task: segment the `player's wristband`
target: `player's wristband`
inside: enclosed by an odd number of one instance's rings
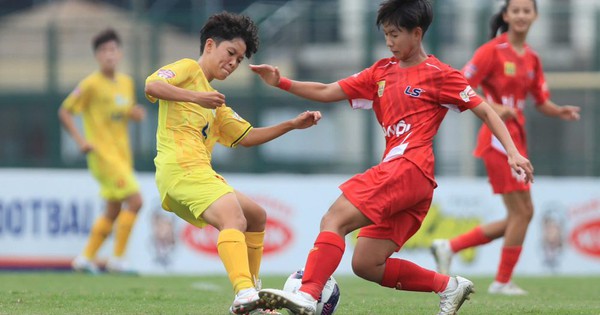
[[[288,91],[291,87],[292,83],[291,80],[285,77],[281,77],[278,85],[276,86],[279,88],[283,90]]]

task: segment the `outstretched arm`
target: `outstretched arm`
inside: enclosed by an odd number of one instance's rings
[[[156,98],[169,101],[188,102],[195,103],[206,108],[213,109],[223,105],[225,101],[225,96],[217,91],[211,92],[201,92],[188,90],[160,81],[147,82],[145,86],[145,93]]]
[[[278,87],[298,96],[307,99],[320,102],[334,102],[348,99],[348,97],[337,82],[327,84],[323,83],[315,82],[296,81],[281,77],[278,68],[270,65],[263,64],[261,65],[250,65],[250,69],[261,77],[263,81],[272,86]]]
[[[533,167],[528,159],[522,156],[518,151],[504,123],[495,111],[486,102],[482,102],[481,104],[471,109],[474,113],[477,116],[487,125],[496,138],[501,142],[507,153],[509,166],[519,174],[525,173],[525,182],[533,182]]]
[[[564,120],[571,121],[576,121],[580,119],[580,107],[576,106],[567,105],[561,106],[557,105],[553,102],[551,100],[547,100],[545,103],[536,107],[538,111],[548,116],[557,117]]]
[[[279,137],[288,132],[295,129],[304,129],[316,125],[321,118],[321,113],[318,111],[307,111],[298,115],[297,117],[269,127],[254,128],[241,140],[239,144],[245,147],[249,147],[259,145],[267,142]]]

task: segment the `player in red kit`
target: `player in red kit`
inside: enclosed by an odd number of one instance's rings
[[[527,95],[531,94],[535,101],[537,110],[546,115],[568,120],[579,120],[579,107],[571,106],[558,106],[549,99],[549,92],[545,81],[540,58],[525,42],[527,34],[537,15],[536,0],[507,0],[502,9],[492,20],[492,39],[478,49],[462,71],[472,87],[481,86],[486,99],[503,120],[520,153],[527,157],[524,108]],[[495,280],[489,287],[488,292],[493,294],[522,295],[527,293],[511,282],[512,273],[520,255],[528,226],[533,214],[533,206],[530,193],[530,183],[506,165],[507,153],[500,143],[487,126],[483,125],[480,130],[475,155],[483,159],[494,194],[501,194],[507,210],[507,217],[475,228],[450,240],[433,240],[432,249],[440,273],[448,274],[452,255],[463,249],[488,243],[497,238],[504,237],[501,258]],[[501,35],[495,37],[500,29]]]
[[[379,61],[357,74],[330,84],[295,81],[280,76],[278,69],[269,65],[250,66],[267,84],[278,87],[298,96],[316,101],[327,102],[349,100],[353,109],[373,110],[384,134],[386,146],[381,162],[363,173],[354,176],[340,186],[342,193],[321,220],[320,231],[306,261],[301,289],[295,293],[271,289],[260,290],[259,295],[268,305],[277,308],[287,308],[296,314],[315,314],[317,300],[327,280],[337,268],[345,250],[345,235],[361,227],[352,260],[353,270],[358,276],[386,287],[409,291],[434,292],[440,295],[440,314],[455,314],[473,290],[473,283],[461,276],[451,277],[421,267],[409,261],[392,257],[419,228],[429,209],[436,183],[434,177],[433,138],[449,108],[459,112],[470,110],[486,123],[504,146],[508,155],[507,164],[517,172],[524,173],[528,180],[532,180],[532,167],[529,161],[519,153],[501,119],[488,104],[475,94],[462,74],[424,51],[422,40],[433,18],[432,5],[429,0],[389,0],[382,3],[378,11],[377,24],[384,32],[386,44],[394,56]]]

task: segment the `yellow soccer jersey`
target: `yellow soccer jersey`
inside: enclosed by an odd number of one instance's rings
[[[94,72],[83,80],[79,84],[64,101],[62,105],[66,110],[74,114],[81,114],[83,119],[84,131],[86,139],[94,148],[88,155],[88,165],[92,173],[98,178],[98,176],[117,178],[124,172],[132,172],[133,168],[128,132],[128,114],[132,107],[136,104],[133,81],[129,75],[117,73],[114,80],[108,78],[99,72]]]
[[[228,147],[235,147],[248,133],[253,127],[229,107],[223,106],[213,110],[204,108],[194,103],[159,100],[159,109],[157,135],[157,155],[155,159],[157,184],[163,200],[168,189],[174,185],[184,175],[196,172],[213,172],[211,164],[211,153],[216,142]],[[181,59],[158,70],[147,78],[146,83],[157,81],[162,81],[177,87],[195,91],[214,91],[207,80],[197,61],[190,59]],[[145,95],[153,104],[157,99],[149,95]]]

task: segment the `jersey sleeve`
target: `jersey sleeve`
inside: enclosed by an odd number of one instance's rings
[[[482,103],[482,99],[478,96],[460,72],[456,70],[451,70],[446,74],[439,97],[440,106],[441,105],[455,111],[460,112],[473,108]]]
[[[377,92],[377,84],[374,82],[372,68],[367,68],[360,72],[344,79],[338,81],[338,83],[347,96],[351,106],[356,109],[370,109]]]
[[[235,147],[249,132],[252,128],[252,125],[240,116],[231,108],[226,106],[217,108],[216,118],[215,122],[218,129],[218,141],[221,145],[229,147]]]
[[[187,80],[190,74],[190,67],[193,65],[189,62],[196,62],[190,59],[183,59],[162,67],[149,76],[148,76],[146,80],[146,84],[157,81],[162,81],[174,86],[179,86]],[[146,94],[146,98],[153,103],[157,101],[157,98],[151,95]]]
[[[492,69],[493,60],[493,56],[494,51],[492,50],[490,45],[485,45],[476,50],[471,60],[463,67],[462,72],[464,76],[467,80],[471,86],[477,88],[481,83],[489,74]]]
[[[88,105],[92,92],[92,86],[88,80],[82,80],[77,86],[67,97],[63,102],[61,106],[71,113],[77,114],[81,113]]]
[[[532,84],[530,91],[534,98],[537,106],[545,103],[550,97],[550,93],[546,82],[541,61],[538,56],[536,59],[535,72],[535,78]]]

